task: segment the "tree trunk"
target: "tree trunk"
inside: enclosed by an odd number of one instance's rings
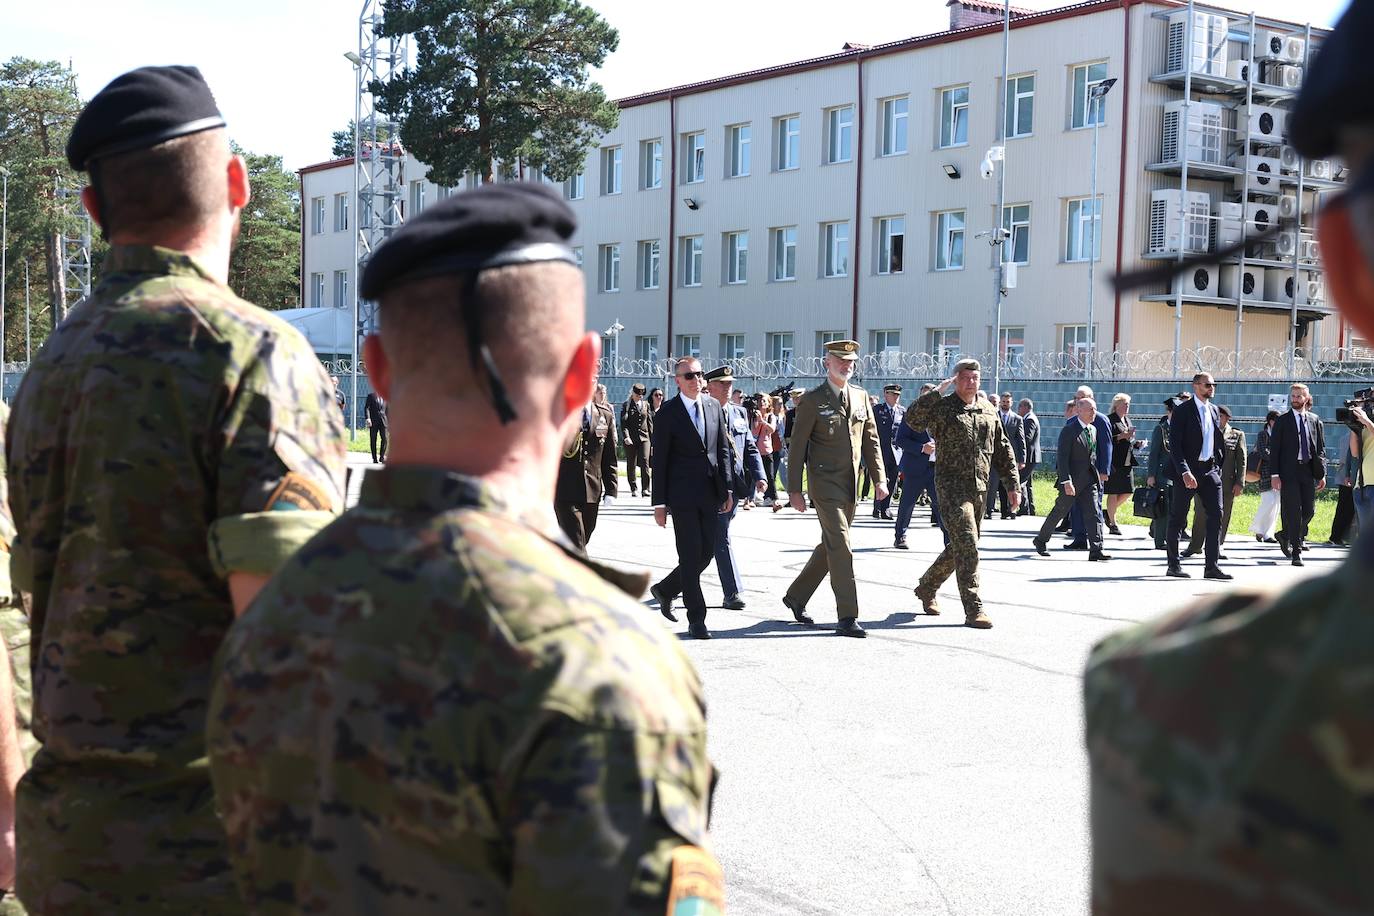
[[[44,250],[44,254],[48,275],[48,293],[53,311],[52,327],[54,331],[65,319],[67,311],[66,296],[66,279],[61,237],[60,233],[55,232],[48,234]]]

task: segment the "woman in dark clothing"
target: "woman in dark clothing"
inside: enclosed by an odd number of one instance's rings
[[[1259,507],[1250,525],[1250,531],[1259,542],[1275,543],[1274,533],[1278,520],[1280,507],[1279,492],[1271,489],[1271,474],[1269,461],[1271,432],[1280,414],[1276,411],[1268,411],[1265,424],[1258,434],[1255,445],[1254,453],[1259,475],[1258,485],[1261,495]]]
[[[1118,393],[1113,399],[1112,406],[1108,419],[1112,435],[1112,451],[1109,477],[1104,488],[1106,495],[1106,519],[1109,532],[1114,535],[1121,535],[1120,530],[1116,522],[1116,513],[1119,507],[1132,496],[1134,489],[1133,468],[1139,464],[1133,452],[1137,444],[1134,438],[1136,428],[1129,419],[1130,396]]]

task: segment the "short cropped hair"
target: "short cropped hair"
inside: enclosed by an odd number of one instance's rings
[[[218,128],[176,138],[152,147],[99,159],[91,173],[91,181],[98,195],[101,227],[107,232],[132,232],[144,235],[162,233],[203,224],[228,207],[228,188],[222,170],[230,159],[225,131]]]
[[[1034,410],[1034,403],[1032,399],[1028,398],[1022,398],[1020,401],[1018,406],[1024,406]]]

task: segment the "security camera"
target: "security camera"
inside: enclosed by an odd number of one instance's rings
[[[993,177],[995,170],[993,161],[989,158],[984,158],[980,164],[980,174],[983,179],[989,179]]]

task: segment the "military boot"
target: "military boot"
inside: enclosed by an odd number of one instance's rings
[[[981,629],[988,629],[992,628],[992,623],[981,608],[970,611],[966,609],[966,615],[965,626]]]
[[[926,615],[937,616],[941,613],[936,596],[923,596],[918,588],[913,592],[922,603],[923,611]]]

